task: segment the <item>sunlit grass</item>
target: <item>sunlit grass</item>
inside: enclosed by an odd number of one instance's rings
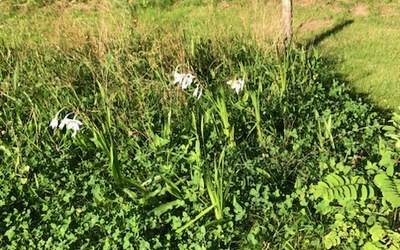
[[[360,16],[354,17],[354,22],[339,32],[322,41],[318,48],[328,55],[338,59],[337,64],[340,71],[347,79],[349,83],[357,92],[366,94],[368,98],[381,107],[395,109],[400,105],[400,72],[398,68],[400,60],[398,49],[400,22],[394,20],[400,20],[400,15],[387,17],[387,16],[371,14],[367,16]],[[399,7],[393,6],[388,6],[389,11]]]
[[[372,166],[367,173],[363,167],[373,165],[380,171],[376,163],[384,151],[387,159],[378,163],[396,162],[397,154],[383,149],[392,142],[381,139],[385,118],[374,112],[372,106],[355,97],[336,76],[336,64],[330,64],[315,50],[300,46],[347,18],[347,14],[328,16],[353,7],[341,2],[339,10],[332,9],[331,1],[318,4],[303,0],[296,5],[295,27],[310,19],[325,19],[319,27],[305,26],[296,33],[294,47],[284,51],[276,48],[279,43],[280,12],[279,1],[197,1],[158,0],[154,1],[74,1],[64,0],[49,4],[39,1],[16,3],[5,1],[0,3],[5,11],[0,16],[4,22],[0,55],[0,218],[0,247],[15,249],[25,246],[33,248],[62,248],[169,249],[321,249],[328,234],[335,242],[343,236],[335,236],[335,230],[356,229],[363,233],[348,236],[342,243],[343,248],[357,241],[363,244],[370,240],[370,224],[357,220],[366,215],[386,211],[375,224],[395,230],[396,218],[390,207],[380,203],[382,197],[373,183]],[[371,210],[358,209],[353,216],[354,208],[325,203],[313,194],[313,187],[332,174],[368,181],[369,188],[377,190]],[[71,113],[79,122],[56,129],[54,116],[60,110],[60,119]],[[343,209],[343,217],[350,227],[336,226],[337,208]],[[325,51],[333,37],[327,37],[318,45]],[[189,72],[195,76],[190,87],[183,83]],[[204,93],[200,98],[192,95],[198,85]],[[178,72],[183,73],[179,84],[173,84]],[[354,199],[352,203],[362,208],[367,204]],[[320,211],[324,206],[331,211]]]

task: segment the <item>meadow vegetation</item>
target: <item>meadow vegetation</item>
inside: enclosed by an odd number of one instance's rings
[[[400,249],[399,227],[400,181],[398,172],[400,153],[400,113],[386,114],[362,98],[349,87],[334,59],[320,54],[324,48],[334,48],[334,40],[316,40],[313,32],[303,33],[292,47],[285,50],[276,45],[278,34],[272,23],[269,31],[259,32],[267,26],[256,19],[277,11],[277,1],[250,1],[249,6],[240,1],[180,1],[176,0],[108,1],[0,1],[2,26],[0,52],[0,248],[5,249],[369,249]],[[75,127],[49,127],[53,118],[60,120],[68,116],[82,122],[75,136]],[[174,73],[194,74],[194,82],[186,88],[174,83]],[[226,82],[244,80],[244,89],[234,89]],[[303,8],[318,8],[305,1],[298,7],[300,19]],[[336,20],[339,24],[347,20],[344,14]],[[193,96],[196,86],[202,92],[201,96]],[[313,15],[324,15],[323,11],[312,11]],[[343,8],[350,4],[343,0]]]

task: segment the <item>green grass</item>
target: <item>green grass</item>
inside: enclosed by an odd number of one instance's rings
[[[13,4],[9,1],[0,2],[3,11],[0,16],[2,33],[1,38],[8,44],[29,43],[33,46],[70,47],[80,47],[85,40],[95,37],[95,43],[101,54],[105,43],[116,39],[125,40],[132,29],[144,36],[160,36],[161,40],[167,43],[173,43],[173,37],[187,36],[195,39],[204,38],[227,38],[233,35],[250,38],[268,50],[274,50],[274,44],[280,37],[280,1],[251,1],[247,4],[237,1],[145,1],[136,3],[136,13],[131,12],[133,3],[129,7],[122,1],[116,1],[111,4],[100,3],[56,4],[46,6],[39,9],[31,4]],[[302,1],[294,3],[294,25],[296,42],[303,43],[314,39],[347,20],[354,22],[327,36],[316,45],[319,51],[335,60],[338,71],[355,91],[366,95],[368,99],[382,108],[396,109],[400,105],[399,74],[397,67],[400,61],[397,51],[398,31],[400,24],[399,6],[395,1]]]
[[[323,54],[336,60],[338,70],[356,92],[366,94],[368,99],[383,108],[395,109],[400,105],[399,76],[397,66],[400,60],[396,49],[399,38],[398,30],[400,21],[399,6],[395,1],[351,1],[302,1],[294,4],[294,25],[296,41],[302,43],[312,40],[346,21],[353,21],[353,22],[334,33],[326,36],[323,40],[318,43],[317,47]],[[151,31],[161,29],[177,34],[182,30],[192,37],[217,37],[239,34],[257,40],[259,45],[273,50],[274,40],[279,39],[280,25],[280,8],[279,1],[251,1],[247,6],[238,1],[216,1],[212,4],[198,5],[178,1],[173,8],[160,9],[156,8],[143,9],[139,11],[139,20],[142,20],[143,30]]]
[[[354,22],[316,44],[318,49],[300,47],[347,19],[354,4],[332,1],[311,5],[298,5],[295,23],[297,27],[310,19],[324,19],[323,25],[316,28],[303,24],[296,35],[296,45],[285,50],[277,49],[280,23],[278,1],[203,1],[122,1],[2,1],[0,19],[4,22],[0,50],[0,248],[5,249],[293,249],[400,249],[398,207],[399,201],[400,115],[394,115],[391,122],[348,88],[342,79],[353,85],[354,70],[346,74],[346,54],[329,53],[329,43],[365,18],[374,16],[356,17]],[[74,138],[71,129],[51,129],[48,125],[58,111],[60,120],[69,114],[83,123]],[[175,72],[195,74],[195,83],[185,90],[173,82]],[[244,89],[236,93],[226,81],[244,79]],[[197,84],[204,94],[198,99],[193,95]],[[346,76],[339,80],[337,69]],[[271,20],[267,26],[259,20]]]
[[[353,14],[346,17],[349,20],[355,21],[340,31],[328,37],[316,46],[327,55],[337,59],[337,63],[339,70],[345,77],[349,83],[357,92],[366,94],[369,99],[383,108],[387,108],[396,109],[400,104],[400,81],[400,73],[397,69],[400,62],[400,58],[397,51],[397,42],[400,38],[399,32],[395,32],[400,28],[400,15],[398,14],[400,9],[397,3],[375,3],[363,5],[368,9],[366,14]]]

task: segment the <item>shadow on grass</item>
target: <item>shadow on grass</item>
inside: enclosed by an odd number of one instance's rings
[[[313,38],[305,42],[304,46],[307,48],[318,45],[321,42],[328,37],[337,33],[346,27],[354,22],[354,20],[350,19],[349,20],[345,20],[339,23],[333,27],[328,30],[317,35]]]
[[[353,19],[347,19],[335,25],[331,28],[302,43],[301,45],[308,50],[315,47],[327,38],[341,31],[348,26],[355,22]],[[393,114],[394,110],[376,105],[376,103],[370,98],[368,94],[361,93],[350,87],[350,94],[353,99],[361,99],[365,103],[373,104],[373,110],[379,114],[386,119],[390,119]],[[339,65],[338,58],[328,57],[324,57],[324,64],[329,66],[334,73],[333,78],[340,81],[344,83],[348,86],[351,86],[346,75],[339,74],[338,64]]]
[[[336,57],[332,56],[324,56],[320,59],[322,59],[325,66],[329,71],[331,75],[329,77],[329,81],[337,80],[338,81],[345,84],[349,89],[349,93],[350,97],[354,100],[360,100],[364,103],[371,104],[372,106],[372,111],[377,112],[381,117],[385,119],[385,122],[391,119],[395,110],[385,107],[383,107],[374,102],[370,95],[365,93],[362,93],[353,88],[350,81],[348,79],[348,75],[340,73],[339,67],[340,63],[340,59]],[[307,48],[312,48],[311,46]]]

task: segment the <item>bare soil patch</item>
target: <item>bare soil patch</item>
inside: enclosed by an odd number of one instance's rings
[[[358,5],[354,7],[350,10],[353,15],[360,16],[364,16],[368,15],[369,11],[368,12],[368,7],[364,5]]]
[[[311,31],[315,31],[325,27],[327,27],[331,25],[333,20],[332,18],[329,18],[325,19],[313,19],[303,23],[299,26],[298,30],[303,31],[307,30]]]
[[[400,14],[398,6],[390,5],[384,5],[386,6],[381,6],[379,12],[381,16],[386,17],[391,17],[398,16]],[[399,3],[400,5],[400,0]]]
[[[313,0],[299,0],[298,2],[299,6],[306,7],[311,6],[313,4]]]

